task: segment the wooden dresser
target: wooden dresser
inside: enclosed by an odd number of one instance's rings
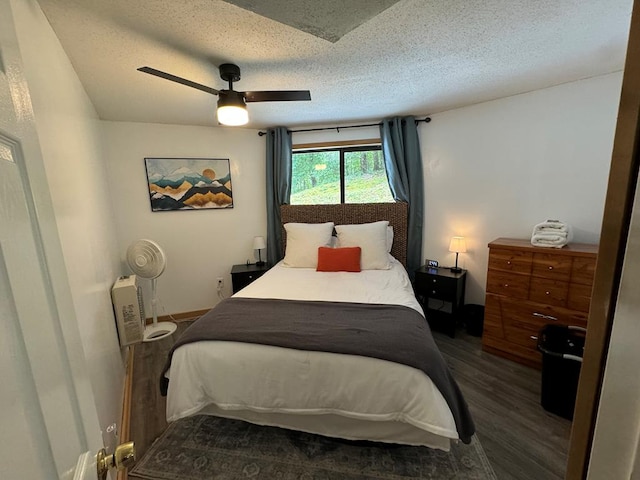
[[[533,247],[529,240],[504,238],[498,238],[489,244],[489,255],[486,292],[484,327],[482,340],[483,350],[537,368],[541,367],[541,354],[536,348],[539,331],[545,324],[554,323],[586,327],[597,254],[597,245],[572,243],[560,249],[539,247]]]

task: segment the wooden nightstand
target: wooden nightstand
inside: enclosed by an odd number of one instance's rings
[[[432,327],[441,325],[453,339],[460,310],[464,303],[466,270],[459,272],[452,272],[449,268],[421,266],[415,273],[414,288],[417,298],[424,308],[426,317]],[[434,308],[434,304],[438,301],[441,308]],[[450,310],[445,310],[446,305],[450,305]]]
[[[267,264],[260,266],[253,264],[240,264],[236,265],[233,265],[231,272],[232,280],[232,287],[233,293],[237,292],[241,289],[248,285],[261,276],[271,267]]]

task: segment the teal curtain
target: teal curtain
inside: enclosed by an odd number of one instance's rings
[[[283,258],[280,206],[290,202],[292,167],[292,144],[291,135],[286,127],[277,127],[267,130],[266,153],[266,183],[267,223],[267,260],[269,264],[273,265]]]
[[[421,266],[422,260],[424,193],[422,163],[420,145],[415,118],[411,116],[395,117],[383,120],[380,127],[383,154],[390,188],[395,200],[407,202],[409,211],[408,226],[407,271],[413,280],[415,270]]]

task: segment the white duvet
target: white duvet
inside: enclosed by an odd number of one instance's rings
[[[458,439],[453,417],[443,397],[425,373],[414,368],[379,359],[334,353],[303,351],[263,345],[216,341],[191,343],[180,347],[174,353],[168,376],[170,380],[167,398],[167,421],[174,421],[187,416],[202,413],[241,419],[259,424],[277,426],[348,439],[360,439],[428,446],[448,451],[451,439]],[[391,270],[369,270],[358,273],[336,272],[317,272],[313,269],[288,268],[278,264],[261,277],[235,295],[239,297],[332,301],[405,305],[422,313],[405,270],[394,258]]]

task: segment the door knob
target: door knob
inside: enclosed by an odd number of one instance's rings
[[[133,441],[130,441],[117,446],[113,454],[107,455],[106,450],[103,448],[98,452],[96,461],[97,465],[97,474],[99,480],[106,480],[109,469],[115,468],[119,470],[129,467],[135,462],[135,446]]]

